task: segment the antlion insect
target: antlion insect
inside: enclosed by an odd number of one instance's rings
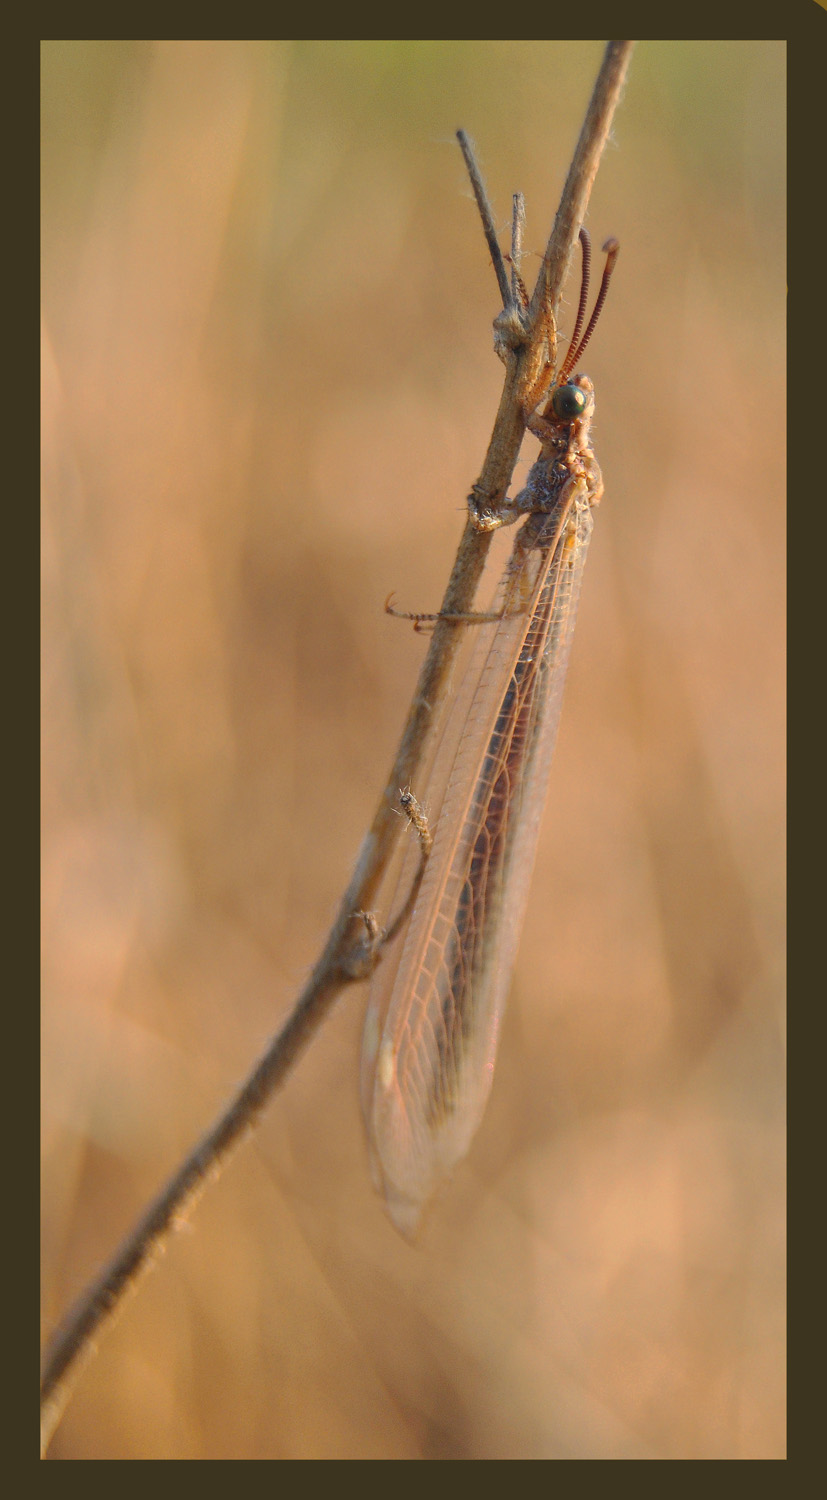
[[[602,307],[619,246],[610,239],[600,291],[588,326],[580,338],[588,296],[590,249],[587,231],[581,230],[583,269],[579,310],[569,350],[543,408],[526,412],[526,425],[542,442],[523,491],[478,523],[489,528],[523,519],[490,612],[466,617],[479,631],[467,676],[447,713],[443,740],[422,800],[441,803],[422,880],[405,929],[374,972],[363,1039],[362,1094],[374,1179],[396,1227],[409,1238],[415,1233],[427,1198],[467,1152],[491,1090],[498,1033],[528,896],[594,507],[603,493],[601,473],[589,441],[595,398],[590,378],[572,372],[588,342]],[[435,616],[407,616],[418,623]]]

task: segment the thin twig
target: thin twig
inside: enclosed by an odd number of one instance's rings
[[[569,171],[532,300],[532,318],[536,319],[545,301],[555,316],[571,258],[584,217],[602,154],[609,136],[614,112],[623,88],[633,43],[613,40],[608,45]]]
[[[513,195],[511,247],[511,277],[512,299],[514,303],[521,301],[527,304],[527,298],[520,272],[526,221],[525,199],[522,191]]]
[[[496,275],[504,308],[511,307],[512,299],[504,258],[498,240],[492,211],[471,143],[465,131],[461,129],[456,134],[470,178]]]
[[[444,618],[437,620],[395,761],[327,942],[289,1017],[225,1110],[184,1161],[91,1286],[87,1288],[54,1335],[45,1353],[41,1391],[41,1426],[44,1449],[58,1421],[73,1382],[95,1349],[95,1341],[200,1195],[208,1179],[216,1177],[232,1148],[250,1133],[266,1103],[292,1067],[346,984],[367,977],[377,958],[376,944],[365,940],[363,913],[371,910],[398,834],[398,787],[414,784],[462,637],[457,625]],[[505,496],[524,433],[527,395],[555,355],[556,315],[565,276],[623,84],[632,44],[614,41],[607,46],[528,312],[516,304],[494,230],[491,211],[467,137],[459,135],[497,276],[504,309],[495,321],[495,346],[507,366],[504,387],[483,469],[469,499],[469,514],[443,602],[442,615],[467,616],[482,573],[498,509]]]

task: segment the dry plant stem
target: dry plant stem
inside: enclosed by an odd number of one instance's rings
[[[457,136],[477,203],[504,307],[510,304],[510,292],[508,278],[504,260],[497,236],[492,211],[471,143],[465,131],[459,129]]]
[[[608,44],[599,76],[590,102],[565,185],[532,300],[531,317],[536,320],[545,298],[556,315],[563,284],[567,275],[570,260],[585,213],[602,154],[610,132],[614,111],[623,87],[633,44],[627,41],[613,41]],[[606,109],[609,96],[612,101],[611,107]]]
[[[399,831],[399,788],[413,786],[462,637],[456,622],[437,620],[394,764],[327,942],[294,1009],[231,1102],[178,1169],[92,1285],[87,1288],[55,1334],[45,1352],[41,1390],[41,1427],[44,1449],[56,1425],[75,1377],[94,1350],[96,1339],[139,1278],[163,1250],[171,1230],[183,1220],[209,1179],[217,1176],[231,1149],[252,1130],[262,1109],[289,1071],[344,986],[367,976],[378,957],[376,944],[367,939],[361,913],[372,909]],[[553,350],[555,322],[562,286],[624,80],[632,43],[614,41],[607,46],[528,313],[519,306],[493,232],[492,216],[469,142],[460,136],[505,306],[495,323],[497,348],[507,367],[504,387],[483,469],[472,493],[468,518],[440,612],[459,617],[470,613],[492,535],[481,515],[495,514],[506,493],[525,430],[525,396],[533,374]]]

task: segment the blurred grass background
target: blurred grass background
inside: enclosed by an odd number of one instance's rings
[[[785,50],[782,42],[640,43],[587,219],[596,243],[615,233],[623,246],[609,302],[585,363],[596,385],[595,445],[607,485],[590,554],[537,869],[489,1110],[469,1158],[433,1206],[417,1249],[395,1235],[370,1187],[356,1091],[363,990],[348,993],[247,1146],[203,1202],[84,1373],[50,1453],[53,1458],[780,1458],[784,1455],[783,1021]],[[317,954],[389,766],[425,645],[381,610],[388,591],[414,610],[438,606],[490,430],[503,375],[491,348],[497,289],[453,131],[470,131],[504,231],[515,189],[528,198],[527,250],[541,253],[603,49],[599,42],[46,42],[43,46],[43,1332],[47,1332],[261,1052]]]

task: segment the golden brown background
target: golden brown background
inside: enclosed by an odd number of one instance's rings
[[[347,993],[262,1123],[128,1306],[79,1384],[50,1453],[63,1459],[490,1458],[769,1459],[783,1457],[783,643],[785,52],[780,42],[640,43],[588,215],[595,242],[615,233],[623,245],[610,299],[585,363],[597,389],[595,444],[607,485],[592,544],[539,857],[489,1110],[469,1158],[435,1202],[416,1249],[394,1233],[371,1189],[358,1109],[357,1068],[364,991]],[[495,410],[503,374],[491,348],[497,288],[453,133],[462,124],[474,138],[503,230],[516,188],[528,197],[526,279],[533,279],[602,52],[601,42],[46,42],[43,54],[44,1331],[48,1331],[264,1048],[317,954],[388,769],[425,644],[381,609],[391,588],[410,609],[438,606]]]

